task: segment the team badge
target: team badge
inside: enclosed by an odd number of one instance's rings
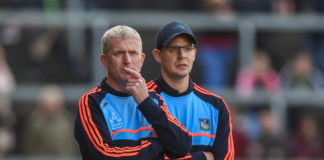
[[[112,131],[117,130],[123,127],[124,124],[122,118],[116,113],[112,111],[110,114],[110,118],[109,121],[111,124],[112,130],[114,130]]]
[[[209,119],[199,119],[200,123],[200,128],[205,131],[209,131],[210,129],[210,123]]]

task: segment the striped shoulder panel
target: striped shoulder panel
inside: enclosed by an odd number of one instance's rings
[[[210,95],[223,100],[224,99],[220,96],[216,95],[216,94],[209,91],[199,86],[195,83],[194,84],[194,89],[199,92],[203,94]]]
[[[233,160],[234,158],[234,146],[232,133],[232,129],[233,129],[231,116],[229,108],[227,104],[223,98],[203,88],[194,83],[194,89],[199,92],[206,95],[210,95],[215,97],[221,100],[224,104],[225,105],[229,115],[229,130],[230,128],[228,139],[228,151],[224,159],[225,160]]]
[[[95,94],[103,90],[99,88],[95,88],[87,92],[80,98],[79,103],[79,113],[81,121],[87,136],[91,142],[95,149],[105,156],[114,157],[134,156],[138,154],[140,150],[152,144],[147,140],[143,140],[140,145],[132,147],[126,146],[128,147],[110,147],[108,143],[104,142],[102,137],[96,125],[93,120],[91,112],[89,105],[89,96],[93,94]]]

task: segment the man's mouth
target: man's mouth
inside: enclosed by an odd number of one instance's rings
[[[189,66],[186,64],[177,64],[177,67],[182,68]]]

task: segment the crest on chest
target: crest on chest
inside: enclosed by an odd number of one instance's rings
[[[201,118],[199,119],[200,123],[200,128],[205,131],[209,131],[210,129],[210,120],[209,119],[205,119]]]

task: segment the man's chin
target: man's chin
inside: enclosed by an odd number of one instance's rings
[[[121,77],[120,80],[121,81],[123,81],[127,82],[129,78],[125,77]]]
[[[123,74],[120,76],[120,80],[125,81],[127,81],[132,77],[128,74]]]
[[[187,77],[189,74],[189,72],[179,72],[173,75],[175,76],[172,76],[178,79],[181,79]]]

